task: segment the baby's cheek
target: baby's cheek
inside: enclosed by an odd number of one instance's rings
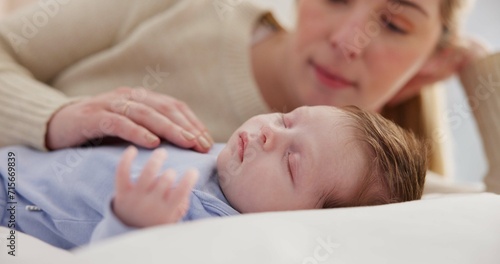
[[[225,152],[221,152],[217,160],[217,167],[219,184],[221,187],[223,189],[230,185],[232,180],[233,182],[237,176],[242,173],[242,169],[239,163],[235,159],[231,159],[229,151]]]
[[[232,188],[236,186],[226,186],[225,190],[223,190],[223,192],[230,205],[236,210],[241,213],[245,213],[249,212],[248,207],[249,209],[250,198],[245,195],[244,190],[240,190],[237,188]]]

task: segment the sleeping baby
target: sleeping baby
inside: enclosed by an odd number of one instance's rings
[[[129,147],[124,151],[122,146],[70,149],[44,153],[22,147],[9,147],[1,150],[3,156],[13,153],[19,161],[16,179],[8,178],[6,169],[0,169],[0,213],[1,225],[17,229],[59,247],[68,249],[139,228],[206,218],[259,212],[314,209],[377,205],[415,200],[421,198],[427,165],[426,148],[414,135],[405,131],[378,115],[365,112],[353,107],[337,108],[324,106],[298,108],[287,114],[276,113],[257,116],[250,119],[235,132],[226,144],[216,144],[209,154],[203,154],[166,145],[149,155],[150,151]],[[15,180],[16,226],[9,226],[8,202],[13,200],[7,195],[11,181]],[[176,174],[183,175],[177,181]]]

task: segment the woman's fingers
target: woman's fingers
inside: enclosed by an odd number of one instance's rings
[[[144,91],[141,96],[134,96],[136,90],[129,88],[119,88],[110,92],[83,100],[66,106],[62,108],[54,114],[47,127],[46,145],[50,149],[56,149],[74,146],[96,138],[107,136],[115,136],[143,147],[148,148],[157,148],[163,138],[183,148],[191,148],[200,152],[208,152],[214,142],[206,132],[206,129],[189,108],[182,102],[168,96],[145,90],[136,91]]]
[[[109,104],[108,110],[116,114],[123,116],[127,118],[158,136],[163,138],[183,148],[192,148],[200,152],[207,152],[213,144],[213,140],[207,132],[205,127],[186,104],[171,97],[145,90],[142,97],[133,97],[133,89],[116,89],[117,100]]]
[[[184,114],[178,110],[173,110],[167,114],[165,114],[171,122],[171,123],[176,125],[182,133],[175,133],[172,142],[177,143],[173,141],[175,141],[176,137],[180,135],[179,141],[188,140],[192,143],[196,151],[205,152],[211,148],[212,144],[211,140],[204,135],[204,133],[199,130],[192,125]],[[163,132],[170,135],[173,130],[168,130],[168,128]],[[176,144],[180,145],[179,143]]]
[[[209,149],[213,143],[213,140],[207,132],[208,131],[201,121],[196,116],[189,107],[185,103],[165,95],[153,94],[153,92],[148,92],[150,93],[142,102],[153,108],[161,114],[170,119],[174,123],[181,127],[192,135],[195,136],[199,147],[205,150]]]
[[[110,136],[115,136],[136,144],[140,146],[148,148],[152,148],[157,147],[160,143],[160,138],[153,133],[152,133],[147,129],[139,125],[133,121],[131,119],[119,114],[108,112],[104,112],[101,116],[100,120],[105,120],[105,124],[101,130],[103,133],[103,135]]]
[[[200,131],[205,138],[206,139],[213,145],[214,141],[210,134],[209,135],[208,130],[203,124],[196,116],[192,110],[185,104],[180,104],[178,107],[179,109],[190,122],[193,125]]]
[[[181,127],[170,119],[156,111],[155,109],[146,105],[132,101],[127,101],[122,109],[112,109],[115,113],[123,116],[131,120],[136,124],[146,128],[154,134],[166,139],[174,144],[184,148],[193,148],[197,146],[197,142],[195,136]],[[174,114],[180,115],[180,113],[176,113]]]
[[[168,117],[144,102],[127,101],[123,105],[125,106],[121,109],[114,109],[114,113],[120,114],[127,117],[131,119],[135,122],[139,124],[143,125],[160,135],[162,134],[162,130],[166,130],[171,128],[167,122],[172,123],[172,121],[177,121],[174,123],[187,130],[195,132],[197,130],[190,125],[184,117],[181,117],[181,114],[177,111],[172,110]]]

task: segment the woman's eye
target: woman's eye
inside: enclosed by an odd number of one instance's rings
[[[384,17],[381,18],[383,24],[385,24],[387,29],[391,31],[400,34],[404,34],[402,35],[409,33],[402,28],[390,20],[390,18]]]
[[[406,33],[407,35],[407,32],[393,23],[388,23],[387,26],[388,29],[396,33],[405,35]]]
[[[348,0],[328,0],[328,2],[337,3],[345,3],[343,4],[348,3]]]

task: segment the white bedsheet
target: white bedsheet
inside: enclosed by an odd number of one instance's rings
[[[258,214],[210,220],[146,229],[68,253],[53,248],[30,237],[20,237],[18,241],[18,257],[9,257],[5,251],[5,239],[0,240],[0,263],[96,263],[117,264],[140,263],[340,263],[348,264],[359,263],[424,263],[429,264],[455,263],[500,264],[500,196],[489,194],[471,194],[467,195],[453,195],[402,204],[387,205],[376,207]],[[6,233],[5,227],[0,233]]]

